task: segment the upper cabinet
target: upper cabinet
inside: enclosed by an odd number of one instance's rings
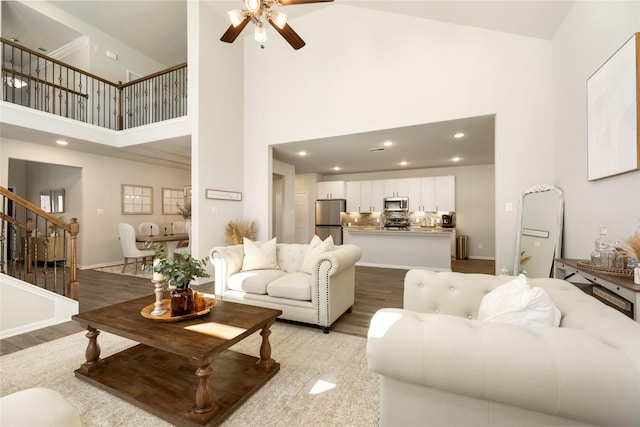
[[[346,199],[345,182],[343,181],[326,181],[324,182],[318,182],[316,186],[316,199]]]
[[[383,210],[384,188],[383,182],[378,180],[379,181],[359,181],[347,182],[346,186],[347,190],[347,211],[352,212],[378,212]]]
[[[409,212],[418,212],[455,211],[455,176],[438,176],[432,177],[364,181],[350,181],[346,183],[347,211],[352,212],[379,212],[383,210],[383,200],[387,197],[409,197]]]
[[[409,191],[409,179],[389,179],[384,181],[384,197],[408,197]]]
[[[437,177],[427,177],[411,179],[409,186],[409,210],[413,212],[420,211],[430,212],[443,211],[455,211],[455,176],[439,176]]]
[[[436,211],[455,211],[455,176],[441,176],[437,177],[434,177],[434,194]]]

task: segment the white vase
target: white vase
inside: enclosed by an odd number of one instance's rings
[[[640,267],[638,266],[637,265],[634,269],[634,283],[636,284],[640,284]]]

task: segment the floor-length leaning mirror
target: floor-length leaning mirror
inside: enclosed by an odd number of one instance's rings
[[[563,220],[564,212],[564,196],[562,190],[552,185],[542,184],[530,188],[522,193],[519,204],[519,214],[514,271],[515,275],[522,273],[529,277],[553,277],[553,268],[554,258],[561,257]]]

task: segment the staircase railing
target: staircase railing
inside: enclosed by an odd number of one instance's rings
[[[0,211],[1,218],[0,239],[0,272],[47,290],[78,300],[79,296],[79,283],[77,279],[77,237],[80,227],[76,219],[72,218],[70,223],[65,222],[5,188],[0,186]]]
[[[184,116],[187,114],[187,62],[127,83],[112,82],[22,46],[8,39],[0,38],[2,69],[2,100],[11,103],[114,130],[122,130]]]

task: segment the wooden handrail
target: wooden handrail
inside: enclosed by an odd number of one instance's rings
[[[185,63],[179,64],[174,66],[154,73],[131,81],[126,83],[120,83],[121,87],[123,88],[134,85],[141,82],[152,79],[161,75],[187,67],[187,62],[183,62]]]
[[[27,200],[3,187],[0,186],[0,195],[4,196],[12,200],[21,205],[40,216],[44,217],[50,222],[54,223],[58,227],[63,229],[70,233],[71,233],[71,229],[70,225],[59,219],[53,216]],[[5,216],[4,211],[3,213],[3,219]]]
[[[10,68],[5,66],[2,70],[15,76],[17,76],[40,83],[50,86],[62,91],[66,91],[71,93],[88,99],[89,95],[70,89],[64,87],[41,79],[32,76],[28,74],[23,73],[13,70]]]
[[[40,58],[77,72],[102,82],[114,86],[118,85],[105,79],[82,70],[68,64],[62,62],[33,50],[32,50],[10,40],[0,37],[1,42],[17,48],[21,50],[25,51]]]

